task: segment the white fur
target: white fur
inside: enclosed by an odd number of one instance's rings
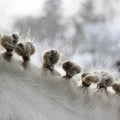
[[[25,70],[22,66],[20,61],[13,57],[11,62],[8,62],[4,60],[2,56],[0,56],[0,120],[118,120],[120,119],[119,112],[118,112],[120,108],[120,98],[119,96],[114,94],[114,95],[110,93],[109,97],[104,90],[104,88],[102,91],[98,90],[97,92],[88,87],[88,88],[80,86],[77,86],[77,82],[75,78],[71,79],[67,79],[57,76],[53,76],[50,72],[49,70],[44,71],[41,69],[35,66],[34,64],[30,63],[27,69]]]

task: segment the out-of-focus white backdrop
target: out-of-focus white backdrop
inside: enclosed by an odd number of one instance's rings
[[[0,28],[10,28],[11,23],[15,20],[16,17],[20,17],[31,16],[35,17],[40,15],[41,13],[42,15],[42,9],[43,11],[44,4],[47,0],[15,0],[1,0],[0,3],[0,11],[1,17]],[[107,16],[109,17],[110,13],[112,15],[113,13],[111,12],[114,12],[114,22],[117,23],[115,22],[119,23],[120,17],[119,13],[120,11],[120,1],[118,0],[100,0],[94,0],[94,4],[96,4],[96,8],[95,12],[98,13],[103,13]],[[79,10],[81,6],[80,3],[87,0],[61,0],[62,2],[62,6],[64,10],[63,14],[64,14],[65,18],[66,17],[74,16]],[[112,11],[109,10],[112,8]],[[52,0],[54,1],[56,0]],[[112,17],[111,19],[113,19]]]
[[[10,30],[11,25],[14,21],[16,17],[20,17],[31,16],[36,17],[43,13],[42,12],[44,5],[45,1],[48,1],[46,0],[33,0],[35,1],[31,0],[1,0],[0,3],[0,10],[1,18],[0,16],[1,21],[0,24],[0,28],[7,29],[9,28]],[[63,3],[64,13],[66,16],[70,16],[74,14],[78,11],[79,7],[80,0],[62,0]]]

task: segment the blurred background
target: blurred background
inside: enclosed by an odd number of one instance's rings
[[[0,28],[1,34],[8,33],[12,31],[18,31],[21,36],[21,39],[32,39],[37,43],[39,51],[41,52],[47,49],[53,48],[57,49],[61,52],[62,56],[62,61],[70,59],[74,61],[83,66],[84,70],[95,69],[93,68],[103,69],[107,69],[113,73],[119,75],[120,67],[120,22],[119,24],[120,18],[120,0],[33,0],[1,0],[0,7],[0,15],[1,13],[0,22]]]

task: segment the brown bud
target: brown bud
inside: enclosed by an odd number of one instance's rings
[[[59,61],[60,57],[60,53],[56,50],[48,50],[50,51],[46,51],[43,55],[43,64],[50,66],[53,66]]]
[[[71,61],[68,61],[64,63],[63,64],[62,66],[64,70],[66,73],[66,77],[67,75],[70,79],[71,78],[76,74],[80,73],[81,71],[81,67],[76,64],[75,63]]]

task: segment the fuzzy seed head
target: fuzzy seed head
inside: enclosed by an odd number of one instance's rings
[[[100,81],[97,86],[99,87],[97,88],[103,88],[110,87],[113,83],[113,78],[108,72],[104,71],[97,71],[96,74],[98,74],[100,77]],[[94,71],[94,73],[95,73],[95,72]]]
[[[23,43],[19,43],[16,48],[15,51],[16,53],[24,58],[28,58],[35,53],[35,48],[32,43],[28,42],[24,43],[23,45]]]
[[[107,76],[102,79],[102,80],[108,88],[109,87],[113,84],[113,78],[111,76]]]
[[[63,68],[66,73],[66,75],[71,76],[69,77],[73,77],[76,73],[77,74],[81,72],[81,67],[76,64],[75,63],[71,61],[68,61],[64,63],[63,64],[62,66]]]
[[[20,37],[16,34],[11,34],[13,35],[5,35],[2,37],[1,38],[1,45],[7,50],[11,50],[15,49],[16,44],[17,45],[19,38]]]
[[[120,94],[120,84],[116,83],[115,82],[112,86],[113,90],[118,94]]]
[[[105,87],[110,87],[113,83],[113,78],[109,73],[102,71],[101,72],[102,78],[101,82],[102,82],[107,86]]]
[[[97,83],[100,81],[100,77],[98,75],[94,74],[89,74],[85,76],[82,80],[82,82],[86,84]]]
[[[50,51],[46,51],[43,55],[43,64],[51,66],[55,66],[53,65],[57,64],[58,60],[59,62],[60,57],[60,53],[56,50],[48,50]]]

